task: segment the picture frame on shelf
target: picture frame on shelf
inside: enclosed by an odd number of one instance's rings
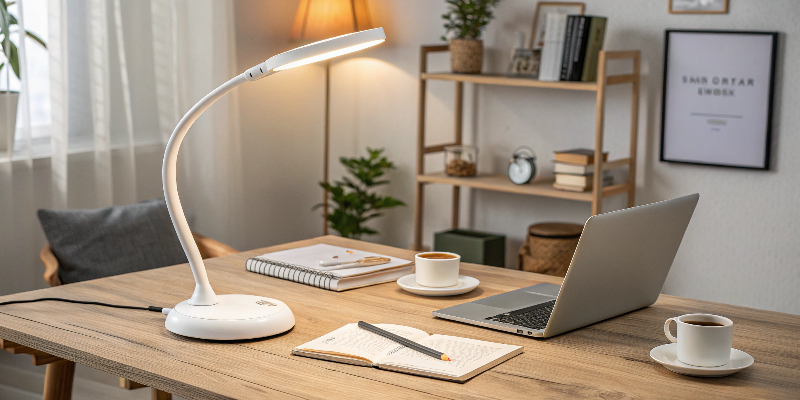
[[[664,76],[663,81],[660,161],[763,170],[770,170],[771,136],[778,32],[757,31],[672,30],[666,30],[665,37]]]
[[[541,50],[544,44],[544,35],[546,28],[546,17],[548,13],[561,13],[571,15],[584,15],[585,4],[580,2],[539,2],[537,4],[533,22],[529,47],[534,50]]]
[[[522,48],[518,48],[514,50],[514,55],[510,63],[507,73],[508,76],[517,77],[522,77],[536,79],[538,75],[541,56],[541,50],[537,50]]]
[[[673,14],[728,14],[729,0],[669,0],[669,12]]]

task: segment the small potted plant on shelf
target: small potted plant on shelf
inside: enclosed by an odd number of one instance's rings
[[[0,0],[0,43],[6,60],[0,61],[0,72],[6,67],[10,67],[18,80],[21,76],[19,55],[17,45],[10,40],[12,34],[18,33],[19,29],[11,30],[19,25],[17,18],[8,12],[8,6],[13,5],[15,1]],[[6,79],[6,90],[0,92],[0,152],[11,151],[8,147],[8,143],[14,144],[14,134],[16,123],[16,113],[19,96],[18,92],[9,90],[10,81]],[[29,31],[25,31],[26,35],[42,46],[46,48],[45,42],[40,38]],[[0,74],[0,77],[5,76]]]
[[[483,58],[483,45],[480,37],[483,30],[494,17],[493,10],[501,0],[445,0],[449,5],[448,12],[441,16],[446,21],[444,25],[445,33],[441,40],[447,40],[447,35],[451,36],[449,43],[451,62],[451,68],[453,73],[481,73]]]
[[[376,186],[389,184],[389,180],[379,179],[385,175],[387,169],[394,169],[394,164],[381,155],[384,149],[368,149],[369,157],[351,158],[341,157],[340,161],[358,181],[354,181],[346,176],[340,181],[336,181],[334,186],[320,181],[321,186],[330,192],[331,196],[330,212],[327,218],[330,227],[339,232],[342,237],[360,239],[361,235],[373,235],[379,233],[364,225],[367,221],[382,215],[381,210],[401,206],[406,206],[404,202],[389,196],[381,196],[373,192]],[[317,204],[313,209],[321,208],[324,204]]]

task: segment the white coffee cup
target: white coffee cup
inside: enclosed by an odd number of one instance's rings
[[[415,274],[416,282],[420,285],[428,287],[447,287],[454,286],[458,284],[460,261],[461,257],[458,254],[445,252],[426,252],[415,255]]]
[[[727,318],[710,314],[695,313],[667,319],[664,326],[664,333],[672,343],[677,343],[677,359],[684,363],[695,366],[706,367],[712,367],[724,365],[730,362],[732,343],[733,322]],[[671,335],[669,329],[671,320],[677,323],[677,338]]]

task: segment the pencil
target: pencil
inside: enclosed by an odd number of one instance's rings
[[[357,325],[361,328],[369,331],[401,344],[411,349],[444,361],[451,361],[449,357],[443,353],[419,344],[410,340],[377,327],[363,321],[359,321]]]

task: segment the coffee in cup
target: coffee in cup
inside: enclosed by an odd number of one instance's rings
[[[448,287],[457,285],[458,281],[460,262],[460,257],[458,254],[445,252],[428,252],[415,255],[415,275],[416,281],[419,285],[429,287]]]
[[[449,253],[444,253],[431,252],[427,253],[422,253],[419,255],[421,258],[430,259],[451,259],[460,258],[458,257],[460,256]]]
[[[727,318],[710,314],[698,314],[688,314],[678,317],[667,319],[664,326],[664,333],[670,341],[677,344],[677,359],[684,363],[695,366],[706,367],[712,367],[724,365],[730,362],[730,358],[732,343],[733,322]],[[669,328],[672,321],[677,323],[677,337],[671,335]]]

